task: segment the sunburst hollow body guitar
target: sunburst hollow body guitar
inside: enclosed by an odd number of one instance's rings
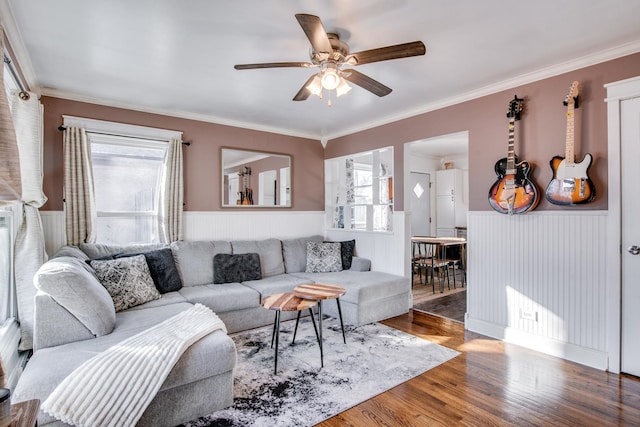
[[[578,82],[574,81],[564,102],[567,107],[567,119],[566,146],[565,157],[556,156],[551,159],[550,164],[553,171],[553,177],[546,190],[545,196],[549,202],[559,205],[576,205],[591,202],[595,197],[595,188],[588,174],[588,170],[592,162],[592,155],[586,154],[581,162],[575,164],[574,147],[574,115],[578,93]]]
[[[494,168],[498,178],[489,191],[489,202],[492,208],[498,212],[509,215],[523,213],[535,208],[539,200],[537,188],[529,178],[531,166],[527,161],[518,162],[515,152],[514,145],[515,121],[519,119],[523,106],[523,99],[515,97],[510,103],[507,115],[509,122],[508,156],[497,161]]]

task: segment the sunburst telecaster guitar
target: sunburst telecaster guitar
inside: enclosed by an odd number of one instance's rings
[[[578,97],[578,81],[574,81],[564,102],[567,107],[567,117],[565,157],[555,156],[549,161],[553,172],[553,177],[548,186],[545,194],[548,201],[558,205],[576,205],[591,202],[595,197],[595,187],[588,174],[588,170],[592,162],[592,155],[587,153],[581,162],[575,164],[574,147],[574,114]]]
[[[508,156],[497,161],[494,168],[498,178],[489,191],[489,202],[492,208],[498,212],[509,215],[523,213],[535,208],[539,200],[537,188],[529,178],[531,166],[527,161],[518,162],[514,147],[515,121],[520,119],[520,113],[523,108],[524,100],[516,97],[509,104],[507,115],[509,122]]]

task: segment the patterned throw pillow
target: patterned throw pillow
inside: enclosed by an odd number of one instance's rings
[[[339,242],[341,245],[342,270],[347,270],[351,268],[353,256],[354,256],[355,244],[355,239],[352,240]]]
[[[91,267],[94,269],[99,280],[107,290],[113,300],[116,312],[122,311],[135,306],[160,298],[161,296],[155,286],[152,278],[144,254],[131,257],[119,258],[112,260],[97,260],[91,261]]]
[[[317,242],[307,241],[306,262],[306,267],[305,271],[311,273],[337,272],[342,270],[341,245],[339,242]]]

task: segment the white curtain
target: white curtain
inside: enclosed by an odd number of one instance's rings
[[[74,127],[67,127],[64,133],[63,149],[64,153],[64,189],[67,245],[78,245],[82,243],[93,243],[96,239],[96,228],[97,216],[90,143],[85,129]]]
[[[172,139],[169,142],[166,152],[162,177],[160,198],[159,221],[159,226],[161,239],[164,243],[168,243],[183,239],[182,225],[183,203],[184,198],[183,191],[183,164],[182,141],[178,139]]]
[[[14,202],[20,200],[21,190],[20,163],[13,122],[5,90],[4,79],[4,73],[0,71],[0,178],[0,206],[6,202]],[[0,50],[4,52],[3,28],[0,25]]]
[[[16,93],[11,94],[12,114],[19,152],[20,160],[22,195],[22,219],[15,242],[15,278],[19,318],[22,337],[20,344],[20,350],[32,349],[34,312],[33,307],[36,290],[33,283],[34,274],[47,259],[45,248],[44,235],[40,215],[38,209],[48,200],[43,191],[43,169],[42,165],[43,145],[43,107],[38,100],[36,94],[30,94],[29,98],[24,100]]]

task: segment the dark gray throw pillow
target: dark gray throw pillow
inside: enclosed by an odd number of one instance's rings
[[[145,257],[155,286],[161,294],[180,290],[182,287],[182,282],[177,269],[172,253],[171,249],[166,248],[142,253]],[[134,256],[141,254],[119,254],[114,257],[119,258]]]
[[[355,245],[355,238],[354,240],[344,241],[339,242],[341,245],[341,252],[342,266],[343,270],[347,270],[351,268],[352,260],[354,255]]]
[[[257,253],[233,254],[225,254],[219,253],[214,256],[213,264],[214,276],[214,284],[232,283],[236,283],[253,280],[261,280],[261,267],[260,258]]]

